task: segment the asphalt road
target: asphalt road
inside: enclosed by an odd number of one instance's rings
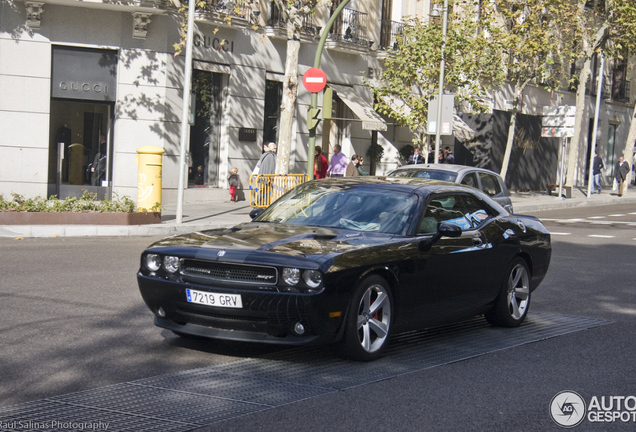
[[[573,390],[588,400],[594,396],[636,396],[636,343],[636,289],[633,260],[636,250],[636,217],[628,206],[608,206],[537,213],[554,234],[552,266],[545,280],[533,297],[530,311],[610,320],[610,324],[457,362],[222,422],[204,430],[225,431],[316,430],[399,430],[403,431],[446,430],[528,431],[561,430],[549,417],[549,402],[560,391]],[[135,277],[140,252],[153,238],[104,238],[0,239],[0,407],[57,395],[241,359],[276,356],[280,348],[183,340],[153,326],[151,315],[138,294]],[[586,421],[575,430],[634,430],[635,422],[590,423]]]

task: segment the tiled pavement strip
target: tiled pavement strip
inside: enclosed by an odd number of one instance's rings
[[[137,380],[0,408],[0,431],[9,431],[19,422],[36,430],[72,430],[90,424],[97,430],[143,432],[191,431],[207,425],[354,387],[360,386],[522,345],[608,324],[610,321],[532,312],[523,325],[515,329],[493,328],[481,317],[453,325],[398,335],[392,339],[385,356],[377,361],[368,363],[352,362],[341,358],[328,348],[288,349],[261,359],[247,358],[218,365]]]

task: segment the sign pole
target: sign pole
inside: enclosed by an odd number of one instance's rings
[[[444,91],[445,56],[445,51],[447,35],[448,9],[448,0],[445,0],[443,12],[443,24],[442,37],[441,56],[439,80],[438,104],[437,109],[436,133],[435,136],[435,144],[434,163],[439,164],[439,158],[438,156],[440,149],[441,121],[442,117],[442,102]]]
[[[335,10],[322,31],[322,34],[318,44],[313,67],[320,68],[321,58],[325,43],[331,29],[335,21],[350,0],[343,0],[341,4]],[[307,174],[310,180],[314,179],[315,148],[317,123],[312,125],[313,127],[309,128]],[[311,99],[310,112],[314,112],[317,108],[318,98],[317,93],[312,93]]]
[[[184,77],[183,100],[180,135],[180,153],[178,166],[179,168],[179,176],[177,196],[176,223],[182,225],[183,217],[183,209],[186,178],[187,162],[186,164],[188,130],[189,124],[190,94],[192,75],[192,68],[194,23],[194,19],[196,4],[195,0],[189,0],[186,41],[186,49],[184,73]]]

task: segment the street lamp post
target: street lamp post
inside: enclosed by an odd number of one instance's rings
[[[448,11],[448,0],[445,0],[443,10],[442,8],[443,16],[442,39],[440,69],[439,86],[437,112],[436,129],[435,144],[434,163],[439,163],[440,139],[441,131],[442,109],[442,101],[444,89],[445,54],[445,50],[447,33]],[[429,17],[436,18],[440,17],[440,11],[439,7],[436,3]]]

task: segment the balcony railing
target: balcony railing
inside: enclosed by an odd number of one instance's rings
[[[271,0],[270,5],[270,13],[269,18],[267,22],[267,27],[275,27],[283,29],[287,28],[286,27],[286,23],[284,20],[280,11],[276,6],[275,2]],[[301,29],[301,33],[308,35],[312,35],[316,36],[319,34],[321,27],[317,26],[313,15],[304,15],[302,18]]]
[[[240,13],[246,5],[246,0],[235,0],[231,1],[225,0],[206,0],[205,5],[201,7],[202,6],[197,5],[195,9],[199,12],[210,13],[215,13],[232,16],[239,17],[244,16]]]
[[[404,23],[388,20],[382,20],[381,27],[381,34],[380,49],[389,50],[396,49],[398,40],[403,37]]]
[[[344,8],[340,17],[336,22],[330,33],[332,40],[340,41],[357,44],[369,47],[368,30],[368,15],[364,13],[355,10]]]

